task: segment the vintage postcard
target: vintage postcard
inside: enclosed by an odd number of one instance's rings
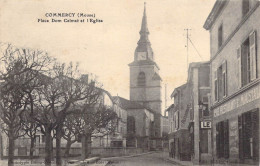
[[[134,0],[0,0],[0,165],[16,166],[20,165],[31,166],[62,166],[101,165],[113,166],[176,165],[259,165],[259,152],[260,64],[260,0],[148,0],[144,1]]]

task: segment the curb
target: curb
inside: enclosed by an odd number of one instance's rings
[[[101,160],[115,159],[118,158],[127,158],[140,156],[148,154],[157,153],[161,151],[151,151],[153,152],[149,152],[137,154],[126,156],[119,156],[113,157],[101,158]]]

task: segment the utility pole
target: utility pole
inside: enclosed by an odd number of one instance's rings
[[[165,116],[166,116],[167,102],[167,84],[165,84]]]
[[[187,72],[188,70],[189,63],[188,54],[188,47],[189,39],[190,33],[188,32],[192,30],[191,29],[187,29],[189,28],[183,30],[187,31],[186,32],[186,43],[187,57]]]

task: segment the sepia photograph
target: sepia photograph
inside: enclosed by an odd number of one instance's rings
[[[260,165],[260,128],[259,124],[260,90],[260,0],[130,0],[0,0],[0,166],[194,166],[243,166]]]

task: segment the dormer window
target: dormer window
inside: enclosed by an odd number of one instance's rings
[[[144,74],[144,72],[140,72],[137,79],[137,85],[140,86],[145,86],[146,82],[145,72]]]

